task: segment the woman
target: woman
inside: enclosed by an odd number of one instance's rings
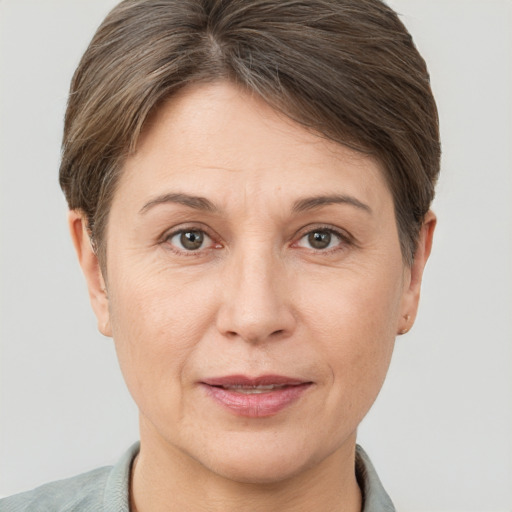
[[[356,445],[356,429],[378,394],[387,371],[396,335],[409,331],[416,315],[423,269],[430,252],[436,217],[429,210],[439,169],[438,119],[425,65],[396,14],[379,0],[311,0],[307,2],[134,0],[120,3],[100,27],[74,75],[66,117],[60,181],[70,207],[69,226],[101,332],[114,339],[123,375],[140,412],[140,441],[112,468],[106,468],[2,501],[2,510],[244,510],[373,511],[394,509],[364,451]]]

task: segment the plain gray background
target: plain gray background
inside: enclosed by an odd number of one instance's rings
[[[420,512],[503,512],[512,510],[512,25],[512,1],[506,0],[396,0],[389,2],[401,12],[429,66],[440,112],[443,144],[442,175],[434,208],[439,218],[433,254],[426,271],[420,315],[411,333],[399,338],[388,379],[377,402],[360,429],[359,440],[371,456],[399,511]],[[95,29],[114,2],[110,0],[0,0],[0,258],[1,313],[0,434],[0,495],[6,495],[115,461],[137,437],[136,411],[122,381],[111,341],[98,334],[83,281],[67,234],[66,205],[57,184],[62,120],[70,77]]]

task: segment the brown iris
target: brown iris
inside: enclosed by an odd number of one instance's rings
[[[181,233],[180,238],[180,242],[182,246],[186,249],[191,251],[200,249],[204,241],[204,233],[200,231],[194,231],[185,231]]]
[[[311,247],[315,249],[325,249],[330,245],[332,237],[331,233],[327,231],[314,231],[308,234],[308,241]]]

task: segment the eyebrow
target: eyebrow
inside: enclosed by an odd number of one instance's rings
[[[182,204],[193,209],[214,213],[218,211],[218,208],[210,201],[204,197],[196,196],[180,193],[167,193],[169,194],[164,194],[153,199],[146,203],[141,209],[139,213],[143,214],[152,208],[158,205],[170,203]]]
[[[138,213],[143,214],[155,206],[163,204],[172,203],[184,205],[193,209],[213,213],[218,212],[218,208],[210,201],[204,197],[196,196],[180,193],[168,193],[156,197],[145,204]],[[346,195],[328,195],[322,196],[309,197],[297,200],[292,207],[292,211],[296,213],[303,212],[314,209],[333,204],[348,204],[366,212],[372,214],[371,207],[352,196]]]
[[[327,195],[325,196],[320,196],[310,197],[298,200],[294,203],[292,211],[297,212],[302,212],[333,204],[347,204],[353,206],[370,214],[373,213],[371,207],[354,197],[349,195]]]

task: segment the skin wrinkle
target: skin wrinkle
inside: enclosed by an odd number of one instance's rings
[[[184,205],[194,209],[201,210],[214,213],[219,211],[219,208],[204,197],[192,196],[187,194],[170,192],[152,199],[144,205],[140,211],[141,215],[145,213],[150,209],[158,205],[169,203],[175,203]],[[291,211],[300,212],[331,204],[347,204],[371,213],[371,208],[357,199],[346,195],[331,195],[327,196],[322,196],[308,197],[296,200]],[[280,188],[275,190],[278,192]]]

